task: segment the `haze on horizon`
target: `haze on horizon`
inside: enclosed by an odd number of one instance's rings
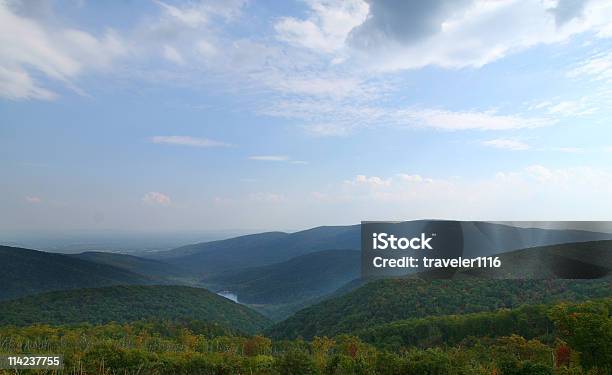
[[[363,220],[405,220],[425,218],[476,220],[612,220],[612,3],[603,0],[487,1],[480,0],[409,2],[347,0],[342,2],[315,0],[288,2],[235,1],[163,1],[121,2],[0,0],[0,233],[167,233],[232,230],[299,230],[317,226],[356,224]]]

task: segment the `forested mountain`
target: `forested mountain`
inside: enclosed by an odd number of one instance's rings
[[[92,262],[70,256],[14,247],[0,246],[0,300],[13,298],[46,291],[128,284],[153,284],[162,282],[158,279],[141,275],[122,268],[115,267],[111,265]]]
[[[110,287],[50,292],[0,303],[0,325],[12,324],[17,325],[26,325],[35,323],[54,324],[88,323],[95,324],[111,322],[128,322],[146,319],[165,320],[199,320],[218,324],[249,333],[258,331],[269,325],[270,321],[255,311],[201,288],[196,288],[181,286],[114,286]]]
[[[191,245],[172,250],[151,255],[153,257],[203,275],[218,273],[231,269],[235,270],[248,267],[262,266],[285,261],[298,256],[323,250],[340,249],[360,249],[360,228],[358,224],[353,226],[339,226],[319,227],[294,233],[272,232],[243,236],[225,240],[209,242]]]
[[[350,226],[324,226],[294,233],[271,232],[249,235],[223,240],[194,244],[168,251],[151,254],[148,256],[167,262],[203,276],[208,277],[216,273],[283,262],[295,257],[323,250],[344,249],[360,250],[360,225]],[[464,248],[464,256],[473,256],[492,255],[524,248],[554,245],[563,243],[602,240],[612,240],[612,234],[575,230],[559,230],[516,227],[500,223],[480,222],[466,222],[418,220],[394,224],[407,233],[419,233],[424,230],[434,230],[443,233],[448,226],[460,227]]]
[[[188,276],[188,272],[181,268],[162,261],[124,254],[104,252],[94,252],[92,251],[71,255],[70,256],[80,259],[101,264],[105,264],[139,274],[155,278],[166,279],[171,279],[184,278]]]
[[[505,307],[515,307],[525,304],[537,304],[563,300],[579,301],[589,298],[610,297],[611,281],[591,280],[439,280],[426,281],[418,279],[385,279],[373,281],[340,297],[332,298],[302,310],[270,328],[267,333],[276,338],[292,338],[301,337],[308,338],[325,335],[330,336],[345,332],[352,332],[398,320],[450,314],[460,314],[494,310]]]
[[[239,301],[244,303],[261,304],[294,303],[303,300],[318,297],[332,292],[350,281],[359,277],[360,271],[360,250],[326,250],[296,257],[284,262],[266,266],[248,268],[235,271],[229,271],[214,277],[204,279],[205,283],[215,289],[227,289],[237,294]]]

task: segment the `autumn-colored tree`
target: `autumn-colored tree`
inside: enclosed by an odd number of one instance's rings
[[[564,344],[558,345],[555,351],[555,361],[556,367],[568,367],[570,364],[571,352],[571,348]]]
[[[243,348],[244,350],[244,354],[248,356],[252,356],[268,354],[271,352],[272,343],[270,339],[259,335],[257,335],[245,341]]]
[[[329,354],[335,343],[334,340],[324,336],[325,337],[315,337],[311,344],[315,362],[318,368],[324,368],[326,364],[326,359]]]
[[[612,302],[587,302],[583,304],[575,305],[561,304],[552,309],[550,316],[554,321],[557,330],[562,339],[568,343],[570,347],[580,352],[580,360],[582,365],[587,369],[594,368],[612,372],[612,319],[610,316],[610,306]]]

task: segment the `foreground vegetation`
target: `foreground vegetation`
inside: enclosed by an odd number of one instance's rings
[[[0,325],[12,325],[23,326],[35,323],[44,323],[53,325],[68,324],[76,324],[84,322],[99,324],[114,322],[126,323],[138,320],[157,319],[172,320],[203,320],[220,324],[246,333],[255,333],[268,326],[271,322],[260,314],[244,306],[217,295],[205,289],[182,286],[168,286],[164,285],[148,286],[131,285],[50,292],[21,298],[15,300],[0,302]]]
[[[559,301],[583,301],[587,299],[609,297],[612,284],[609,280],[440,280],[427,281],[416,279],[385,279],[370,282],[359,288],[338,297],[329,299],[304,309],[267,330],[266,334],[276,339],[292,339],[300,337],[310,339],[316,336],[333,336],[343,333],[349,333],[400,320],[446,315],[492,311],[502,308],[513,308],[526,304],[544,304]]]
[[[409,320],[375,327],[350,335],[342,334],[332,338],[316,337],[308,342],[298,339],[290,341],[274,341],[262,336],[246,336],[214,325],[198,322],[135,322],[122,324],[112,323],[102,325],[5,327],[0,328],[0,353],[63,353],[65,362],[64,373],[73,374],[367,374],[494,374],[498,375],[557,374],[610,374],[612,370],[612,299],[608,298],[576,304],[561,303],[494,312]],[[390,331],[396,336],[389,341]]]

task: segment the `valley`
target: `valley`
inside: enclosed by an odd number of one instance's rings
[[[564,243],[567,234],[545,230],[519,230],[479,223],[478,237],[489,235],[503,266],[496,268],[457,268],[445,274],[446,279],[433,279],[427,271],[394,278],[360,278],[359,227],[321,227],[291,234],[271,232],[182,247],[166,252],[135,255],[99,252],[56,254],[14,247],[0,247],[2,290],[0,296],[0,354],[9,350],[21,350],[5,343],[25,342],[30,346],[42,338],[49,343],[44,350],[61,350],[69,367],[96,368],[102,359],[112,369],[136,374],[133,364],[139,363],[155,374],[169,373],[165,365],[172,363],[172,373],[192,373],[194,368],[207,368],[205,374],[222,373],[227,365],[235,371],[285,375],[284,369],[305,366],[304,373],[338,371],[349,374],[366,367],[370,373],[384,373],[386,366],[395,369],[388,373],[421,373],[419,369],[440,367],[439,373],[487,373],[509,366],[518,369],[555,368],[548,358],[555,357],[561,342],[584,356],[583,348],[568,327],[580,322],[565,320],[570,311],[580,311],[605,340],[610,322],[612,242],[599,233],[579,233],[580,243]],[[572,363],[585,369],[605,365],[605,355],[595,351],[593,360],[584,357]],[[82,351],[77,350],[78,342],[61,338],[82,335],[93,343]],[[518,345],[531,359],[512,354]],[[579,265],[568,275],[568,262]],[[581,275],[581,280],[554,278]],[[517,244],[534,245],[516,250]]]

